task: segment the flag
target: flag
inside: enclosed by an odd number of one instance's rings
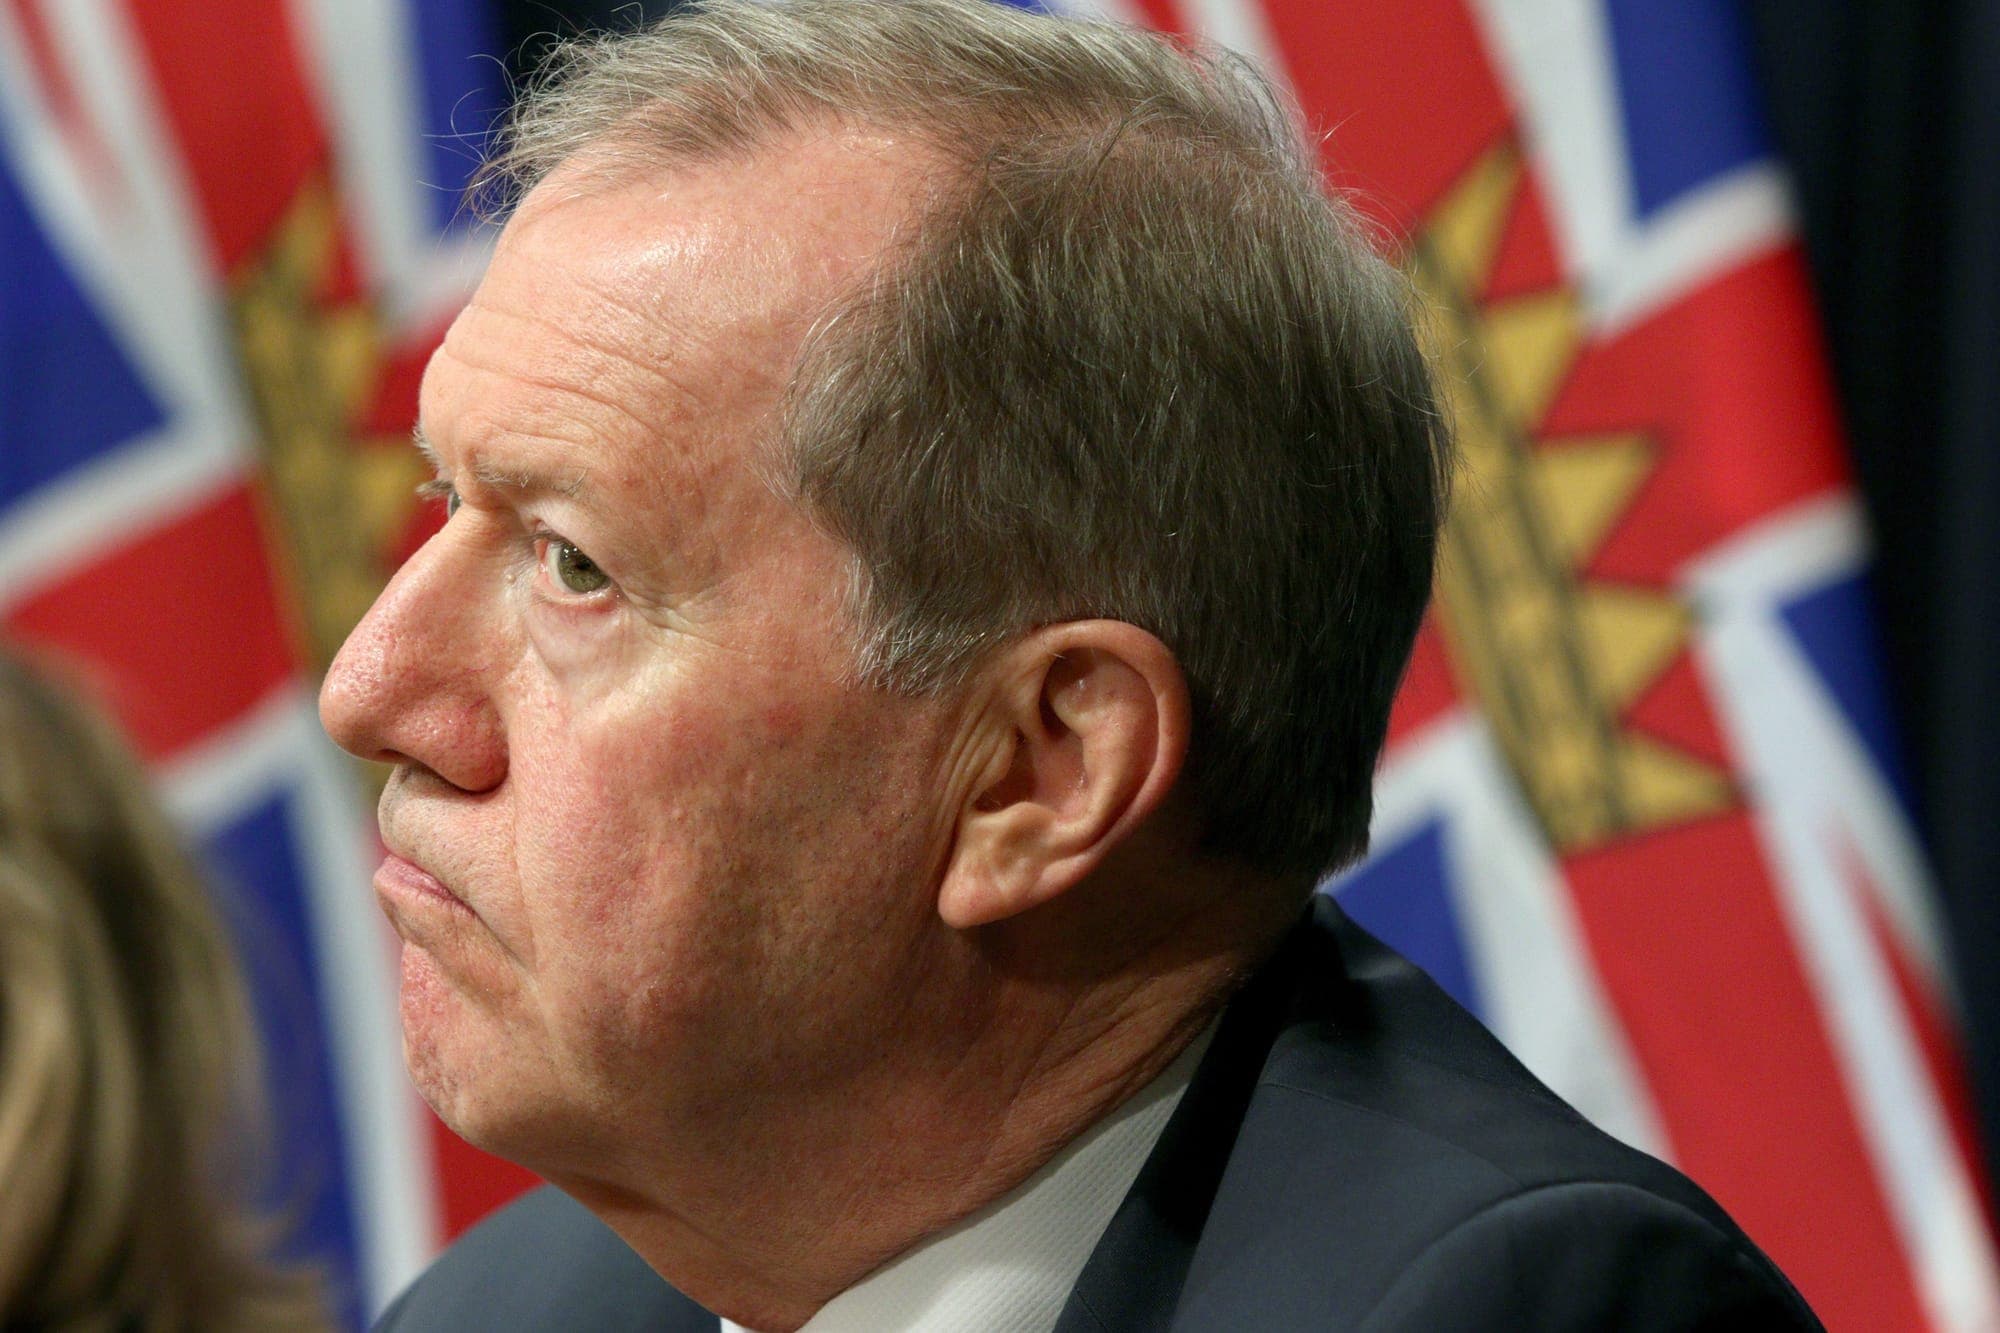
[[[1095,0],[1071,7],[1211,38],[1251,55],[1291,89],[1323,140],[1326,172],[1374,221],[1430,306],[1428,337],[1464,455],[1435,598],[1392,719],[1368,861],[1329,886],[1354,914],[1424,966],[1554,1088],[1610,1132],[1683,1168],[1726,1206],[1835,1330],[2000,1327],[1992,1235],[1954,1035],[1955,1002],[1871,638],[1866,533],[1850,481],[1786,186],[1763,123],[1740,12],[1729,0]]]
[[[1771,159],[1735,8],[1715,0],[1071,0],[1069,7],[1215,38],[1265,63],[1324,130],[1328,178],[1359,201],[1433,308],[1427,331],[1466,456],[1435,600],[1392,720],[1370,860],[1331,886],[1356,915],[1419,961],[1558,1091],[1615,1134],[1684,1168],[1731,1210],[1836,1330],[2000,1325],[1993,1248],[1953,1037],[1954,1001],[1870,641],[1866,536],[1848,477],[1783,178]],[[89,665],[225,887],[251,967],[282,1140],[277,1196],[300,1209],[296,1248],[331,1265],[351,1324],[380,1307],[444,1240],[526,1179],[459,1144],[414,1102],[397,1054],[392,947],[365,888],[373,845],[360,774],[318,734],[311,683],[369,597],[435,520],[409,499],[419,468],[406,444],[421,364],[484,261],[481,239],[452,221],[498,79],[476,0],[0,0],[0,625]]]
[[[502,96],[479,0],[0,0],[0,626],[76,662],[118,712],[220,885],[245,956],[266,1046],[278,1145],[269,1203],[296,1223],[289,1250],[327,1266],[347,1324],[360,1325],[428,1260],[449,1228],[519,1180],[495,1167],[439,1172],[471,1154],[428,1120],[401,1070],[392,944],[368,891],[374,836],[360,767],[330,747],[314,716],[316,674],[400,558],[434,522],[412,496],[424,473],[408,443],[421,365],[482,265],[485,241],[453,223],[481,130]]]

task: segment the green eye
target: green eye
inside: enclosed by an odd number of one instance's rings
[[[561,587],[570,592],[581,595],[599,591],[608,585],[609,579],[591,559],[570,542],[559,539],[551,539],[548,544],[551,571]]]

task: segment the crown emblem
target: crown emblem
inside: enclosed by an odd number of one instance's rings
[[[1486,299],[1507,222],[1525,182],[1520,155],[1513,143],[1501,143],[1473,165],[1434,209],[1407,256],[1413,279],[1431,307],[1426,337],[1464,462],[1442,544],[1436,610],[1460,684],[1478,703],[1550,844],[1562,854],[1581,852],[1647,830],[1712,814],[1739,803],[1730,775],[1712,764],[1625,725],[1627,711],[1689,647],[1692,609],[1668,590],[1592,579],[1585,571],[1658,462],[1659,443],[1642,430],[1566,437],[1541,433],[1546,416],[1583,343],[1575,293],[1564,285]]]
[[[393,572],[416,514],[415,488],[428,473],[404,434],[376,428],[367,419],[381,384],[385,363],[378,315],[344,272],[336,202],[324,179],[303,185],[262,250],[232,275],[230,306],[241,372],[255,412],[276,533],[272,546],[300,599],[306,645],[313,669],[322,671]]]

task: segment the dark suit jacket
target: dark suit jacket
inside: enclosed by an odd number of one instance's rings
[[[1817,1329],[1817,1320],[1784,1278],[1705,1193],[1672,1169],[1603,1135],[1544,1087],[1422,973],[1351,923],[1325,898],[1230,1005],[1192,1084],[1075,1285],[1057,1333],[1175,1330]],[[543,1189],[479,1225],[446,1254],[386,1315],[382,1327],[404,1333],[468,1329],[715,1330],[717,1319],[672,1290],[610,1232],[566,1196]]]

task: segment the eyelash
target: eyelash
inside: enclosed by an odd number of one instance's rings
[[[439,501],[443,503],[447,520],[456,513],[460,506],[461,502],[457,492],[450,482],[439,478],[423,482],[417,487],[416,492],[420,499]]]

